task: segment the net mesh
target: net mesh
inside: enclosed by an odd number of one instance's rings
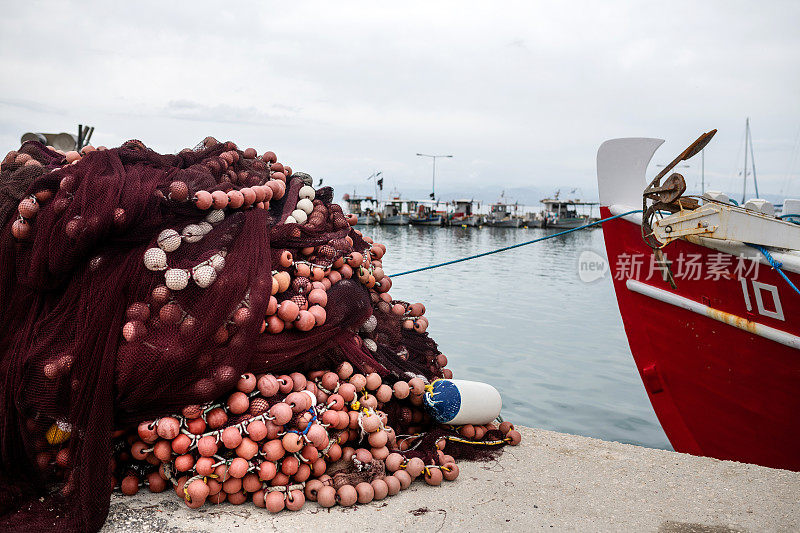
[[[355,250],[365,251],[370,245],[348,224],[330,189],[317,190],[313,213],[305,225],[284,223],[297,205],[303,177],[286,177],[285,194],[253,209],[227,209],[218,221],[191,200],[197,191],[246,191],[276,181],[276,173],[291,175],[291,170],[267,156],[249,157],[232,143],[207,142],[175,155],[162,155],[133,140],[115,149],[94,151],[70,165],[63,155],[32,141],[7,156],[0,173],[0,258],[0,380],[0,529],[38,530],[56,525],[66,531],[99,530],[109,510],[112,438],[141,421],[179,411],[184,405],[208,403],[232,389],[242,372],[286,372],[331,367],[344,360],[363,372],[376,372],[388,379],[412,376],[440,377],[436,345],[427,335],[404,327],[357,279],[343,279],[329,288],[325,323],[308,331],[289,329],[277,334],[262,333],[276,272],[286,271],[279,258],[287,250],[297,257],[314,246],[309,262],[328,267]],[[169,268],[195,275],[198,267],[224,258],[224,265],[207,288],[190,281],[182,291],[166,288],[164,270],[150,270],[142,259],[166,228],[182,232],[192,224],[202,229],[202,239],[184,235],[178,248],[169,254]],[[355,338],[354,331],[374,312],[378,323],[373,335],[378,349],[370,352]],[[17,214],[26,200],[35,203],[35,216],[22,220]],[[177,201],[176,181],[187,185],[189,201]],[[279,296],[280,301],[302,295],[302,287],[291,287]],[[64,445],[59,430],[73,435]],[[249,311],[236,320],[232,318],[243,307]]]

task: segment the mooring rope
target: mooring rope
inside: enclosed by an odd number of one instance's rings
[[[622,214],[616,215],[603,219],[578,227],[570,229],[528,241],[477,254],[461,258],[419,268],[391,275],[390,277],[394,278],[400,276],[433,269],[458,263],[490,255],[520,247],[550,239],[595,226],[603,223],[609,221],[635,213],[641,213],[643,210],[633,210]]]
[[[603,219],[578,227],[524,242],[477,254],[402,272],[392,275],[393,278],[400,276],[438,268],[486,256],[532,244],[568,234],[577,231],[585,229],[619,218],[636,213],[641,213],[643,210],[633,210]],[[762,253],[769,263],[794,291],[800,294],[800,291],[782,270],[782,264],[773,258],[771,254],[762,246],[749,243],[745,243],[758,250]]]
[[[800,289],[796,286],[794,284],[783,271],[781,268],[783,266],[780,262],[773,258],[769,251],[762,246],[755,244],[750,243],[746,243],[747,245],[756,249],[760,251],[764,256],[770,265],[786,282],[794,291],[800,294]]]

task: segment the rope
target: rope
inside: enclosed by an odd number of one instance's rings
[[[764,256],[767,260],[770,265],[788,284],[794,291],[800,294],[800,290],[788,277],[781,269],[782,265],[779,261],[775,260],[769,252],[762,246],[756,244],[746,243],[747,245],[756,249],[760,251]]]
[[[400,276],[419,272],[450,265],[482,257],[516,248],[550,239],[595,226],[603,223],[609,221],[635,213],[641,213],[641,210],[633,210],[622,214],[616,215],[587,224],[579,227],[573,228],[553,234],[528,241],[508,246],[494,250],[473,255],[449,261],[406,271],[389,276],[393,278]]]

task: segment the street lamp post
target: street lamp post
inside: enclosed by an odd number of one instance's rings
[[[432,155],[417,153],[416,156],[427,157],[432,158],[433,162],[432,186],[432,194],[431,192],[432,199],[435,199],[435,180],[436,158],[452,158],[454,155]]]

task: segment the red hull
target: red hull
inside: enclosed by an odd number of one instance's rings
[[[681,240],[669,244],[664,250],[667,259],[673,262],[673,273],[681,258],[701,256],[706,271],[696,280],[693,275],[676,276],[677,290],[673,290],[657,271],[651,277],[650,262],[651,252],[642,239],[639,226],[623,219],[603,223],[604,238],[618,302],[631,350],[651,402],[662,426],[675,449],[682,452],[800,471],[800,350],[793,344],[800,335],[800,298],[775,271],[764,265],[753,271],[755,263]],[[692,302],[724,312],[716,314],[731,322],[737,316],[752,322],[739,321],[737,326],[703,315]],[[753,333],[752,321],[765,327],[781,338],[781,342]],[[630,265],[629,256],[646,258],[639,272]],[[752,270],[740,279],[734,268],[743,263]],[[785,272],[795,284],[800,286],[800,274]],[[688,304],[694,311],[669,301],[670,297]],[[606,206],[601,209],[603,219],[612,215]],[[719,264],[731,262],[726,274]]]

